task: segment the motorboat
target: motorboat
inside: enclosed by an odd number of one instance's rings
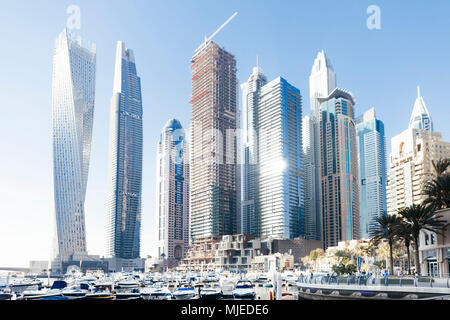
[[[139,283],[135,280],[137,279],[131,278],[130,277],[122,280],[118,281],[116,287],[119,288],[124,288],[128,289],[137,288],[139,287]]]
[[[14,279],[9,285],[11,291],[17,294],[23,293],[26,290],[37,290],[41,289],[42,285],[42,281],[38,279],[20,278],[16,279]]]
[[[221,298],[222,296],[222,292],[221,288],[217,285],[213,286],[209,286],[203,287],[200,289],[200,299],[205,300],[217,300]]]
[[[220,280],[218,276],[216,274],[210,273],[205,276],[203,281],[206,282],[218,282]]]
[[[235,282],[231,279],[225,278],[220,280],[220,285],[222,293],[222,296],[228,297],[232,297],[233,295],[233,291],[235,287]]]
[[[253,286],[251,282],[246,280],[241,280],[237,282],[235,287],[232,293],[234,299],[237,300],[253,300],[256,298],[256,294],[253,288]]]
[[[189,286],[184,286],[177,288],[177,290],[172,294],[174,299],[177,300],[191,300],[198,299],[199,297],[197,293],[195,292],[195,288],[191,286],[187,285]]]
[[[83,297],[88,300],[113,300],[114,298],[114,297],[109,290],[103,291],[105,290],[95,289],[85,295],[87,296]]]
[[[268,277],[264,274],[261,274],[257,275],[257,276],[255,280],[256,283],[265,283],[269,281]]]
[[[140,299],[141,297],[141,293],[139,289],[138,288],[134,288],[134,289],[125,290],[121,290],[115,293],[115,299],[118,300],[133,300]]]
[[[84,298],[89,292],[89,285],[85,283],[79,283],[81,284],[76,284],[66,287],[62,289],[62,295],[66,297],[70,300]]]
[[[172,298],[172,294],[168,288],[162,285],[158,284],[157,285],[149,287],[144,287],[146,288],[141,289],[141,295],[142,299],[147,300],[171,300]]]
[[[39,300],[46,299],[50,297],[63,296],[63,289],[67,287],[67,282],[62,280],[57,280],[55,281],[54,281],[51,288],[44,288],[36,290],[25,290],[20,297],[20,299],[27,300]]]

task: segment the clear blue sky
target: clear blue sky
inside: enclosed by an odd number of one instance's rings
[[[309,113],[308,78],[316,53],[323,48],[334,65],[339,86],[352,91],[357,101],[356,114],[374,106],[379,116],[385,123],[388,140],[406,128],[416,95],[416,86],[421,85],[423,96],[434,121],[435,130],[442,132],[445,140],[450,140],[448,89],[450,84],[450,34],[450,1],[384,1],[378,0],[302,1],[298,0],[258,1],[254,0],[126,1],[97,0],[81,1],[0,1],[0,31],[2,44],[0,52],[0,98],[2,102],[0,121],[1,152],[0,163],[0,266],[26,266],[30,259],[49,259],[54,215],[53,197],[51,121],[51,86],[53,41],[64,27],[69,16],[65,10],[73,3],[81,8],[81,28],[79,35],[97,44],[96,100],[91,161],[86,202],[87,244],[90,253],[103,255],[105,250],[109,111],[112,89],[116,40],[123,40],[135,53],[138,71],[142,81],[144,113],[144,162],[142,244],[142,256],[155,253],[156,233],[155,198],[155,172],[156,146],[161,128],[170,117],[178,118],[186,128],[190,120],[190,60],[196,47],[236,10],[240,14],[214,39],[237,57],[239,82],[246,81],[258,55],[260,64],[269,80],[281,75],[300,89],[304,98],[304,110]],[[366,8],[373,3],[381,7],[381,30],[368,30],[366,26]]]

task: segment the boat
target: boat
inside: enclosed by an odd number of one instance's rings
[[[205,300],[217,300],[221,298],[222,296],[222,291],[220,287],[216,285],[214,286],[207,286],[200,289],[200,299]]]
[[[256,283],[265,283],[269,281],[268,277],[266,275],[262,274],[261,274],[257,276],[255,280]]]
[[[171,300],[172,298],[172,294],[167,287],[164,286],[160,284],[157,284],[157,285],[141,289],[141,293],[142,299],[147,300]]]
[[[135,288],[135,289],[119,291],[114,294],[115,298],[115,300],[132,300],[141,299],[141,293],[139,289]]]
[[[197,293],[195,291],[194,287],[190,286],[184,286],[180,287],[172,294],[174,299],[177,300],[191,300],[198,299],[199,297]]]
[[[35,290],[25,290],[20,297],[20,299],[25,300],[41,300],[47,298],[59,296],[63,296],[63,289],[67,287],[67,282],[62,280],[56,280],[50,289],[46,288]]]
[[[80,283],[82,284],[75,284],[62,289],[62,295],[66,297],[70,300],[84,298],[89,292],[89,285],[85,283]]]
[[[253,288],[253,286],[251,282],[246,280],[241,280],[236,283],[236,284],[235,288],[232,293],[234,299],[237,300],[253,300],[256,298],[256,294]]]
[[[15,296],[14,293],[10,292],[12,291],[8,289],[0,289],[0,300],[12,300],[14,297]]]
[[[118,281],[116,287],[119,288],[125,288],[129,289],[133,288],[137,288],[139,287],[139,283],[133,278],[125,278],[125,279]]]
[[[233,291],[235,287],[235,282],[232,280],[227,278],[220,280],[220,285],[223,297],[232,297],[233,295]]]
[[[220,280],[218,276],[216,274],[210,273],[211,274],[207,274],[203,281],[206,282],[218,282]]]
[[[37,279],[21,278],[17,278],[19,279],[14,279],[12,283],[9,284],[11,291],[17,294],[23,293],[26,290],[37,290],[41,289],[42,285],[42,281]]]
[[[114,300],[114,296],[112,295],[110,291],[106,291],[100,290],[96,289],[98,290],[91,291],[89,294],[88,292],[84,298],[84,299],[91,300]]]

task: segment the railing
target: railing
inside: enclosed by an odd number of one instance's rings
[[[418,276],[405,276],[381,277],[373,275],[368,277],[361,275],[357,276],[355,275],[345,276],[329,275],[327,276],[300,276],[297,280],[298,283],[311,284],[322,284],[342,286],[343,285],[372,286],[390,286],[405,287],[450,288],[450,275],[446,277]]]

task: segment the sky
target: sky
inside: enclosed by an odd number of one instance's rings
[[[26,267],[30,260],[46,260],[50,258],[54,223],[51,96],[52,60],[54,41],[72,15],[66,12],[70,4],[80,8],[80,29],[74,31],[97,46],[95,113],[90,166],[85,207],[88,253],[104,256],[106,247],[109,111],[112,93],[116,42],[121,39],[135,54],[138,74],[141,78],[144,115],[144,149],[142,209],[141,256],[156,255],[157,229],[155,199],[156,149],[161,130],[168,119],[177,118],[185,127],[189,127],[191,112],[190,100],[191,88],[190,59],[206,35],[210,35],[237,10],[238,16],[213,39],[236,56],[239,83],[247,81],[257,58],[269,81],[280,75],[302,91],[304,115],[310,113],[308,79],[316,53],[323,49],[334,66],[338,86],[352,92],[356,100],[355,111],[357,115],[372,107],[376,108],[378,117],[384,121],[388,146],[392,137],[407,128],[419,85],[434,122],[435,131],[441,132],[444,140],[450,141],[448,88],[450,83],[450,40],[450,0],[427,1],[303,0],[226,0],[204,0],[126,1],[108,0],[64,1],[60,0],[12,1],[0,0],[0,111],[0,267]],[[380,9],[381,29],[369,29],[367,7],[377,5]]]

